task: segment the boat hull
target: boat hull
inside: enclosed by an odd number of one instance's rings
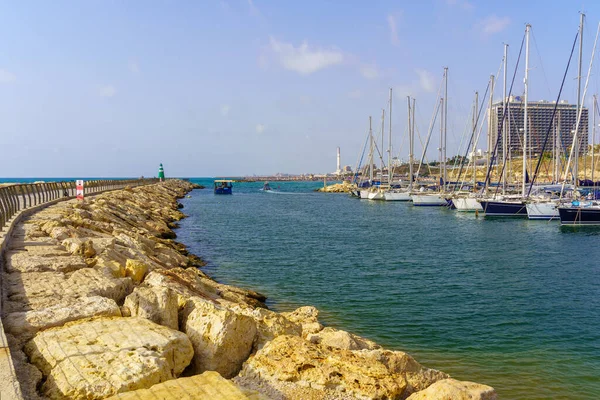
[[[371,200],[384,200],[384,194],[382,191],[378,190],[379,191],[373,191],[368,193],[368,199]]]
[[[214,190],[214,194],[219,195],[231,195],[232,193],[232,188],[215,188]]]
[[[559,213],[558,208],[556,203],[552,202],[534,202],[532,203],[528,203],[526,206],[528,218],[534,220],[546,220],[559,219]]]
[[[561,225],[600,225],[600,207],[596,206],[597,207],[559,207],[558,209],[560,217]]]
[[[480,203],[484,212],[486,216],[493,217],[527,217],[527,209],[525,203],[521,202],[492,201],[492,200],[480,200]]]
[[[445,198],[438,194],[415,194],[411,196],[414,206],[446,206],[448,203]]]
[[[456,198],[453,198],[452,201],[457,211],[464,212],[469,212],[482,211],[483,209],[482,205],[478,202],[476,198],[464,197],[460,197]]]
[[[410,201],[412,200],[410,192],[406,191],[407,192],[385,192],[384,195],[384,200],[389,201]]]

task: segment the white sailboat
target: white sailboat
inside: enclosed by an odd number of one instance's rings
[[[440,179],[439,192],[427,192],[424,188],[420,188],[420,192],[412,194],[413,205],[418,206],[443,206],[449,204],[445,198],[444,191],[447,181],[446,164],[446,147],[447,123],[447,99],[448,69],[446,66],[444,69],[444,82],[445,90],[444,96],[441,100],[443,117],[441,120],[440,127]]]
[[[413,172],[413,151],[414,133],[411,121],[411,110],[410,97],[408,97],[408,124],[409,146],[409,184],[407,188],[403,189],[394,189],[390,188],[384,192],[384,199],[387,201],[411,201],[412,180]],[[388,164],[389,178],[390,186],[393,178],[391,159],[391,117],[392,95],[392,89],[390,89],[390,138],[389,155],[390,153]]]

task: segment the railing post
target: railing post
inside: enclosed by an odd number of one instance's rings
[[[1,213],[0,218],[1,227],[3,227],[8,220],[9,218],[8,216],[9,212],[8,205],[6,199],[6,188],[0,188],[0,209]]]

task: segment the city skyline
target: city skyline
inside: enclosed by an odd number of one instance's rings
[[[393,88],[393,155],[407,159],[406,118],[406,96],[415,96],[417,128],[424,141],[445,66],[449,68],[448,131],[448,158],[458,153],[462,138],[470,128],[470,111],[476,90],[482,99],[490,74],[497,75],[494,101],[501,99],[503,42],[509,44],[508,74],[511,79],[526,23],[532,24],[529,100],[555,101],[579,23],[579,10],[587,14],[584,36],[583,73],[585,80],[600,12],[597,4],[575,5],[559,3],[554,8],[541,1],[496,4],[461,0],[443,0],[413,3],[382,1],[367,5],[355,1],[342,5],[323,2],[287,3],[253,0],[222,0],[210,2],[179,2],[176,6],[159,2],[13,3],[0,4],[0,34],[7,39],[0,55],[0,148],[9,149],[0,160],[3,175],[15,177],[42,176],[153,176],[162,162],[168,176],[214,176],[286,173],[321,173],[335,171],[335,148],[342,147],[342,165],[354,165],[367,135],[369,115],[373,117],[375,133],[379,128],[382,107],[387,109],[389,88]],[[576,103],[577,55],[576,51],[561,99]],[[585,105],[590,108],[592,93],[598,93],[598,61],[594,66]],[[523,58],[515,77],[513,95],[523,94]],[[434,131],[426,160],[437,160],[437,135]],[[420,156],[421,149],[418,138],[415,153]]]

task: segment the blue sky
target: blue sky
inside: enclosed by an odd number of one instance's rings
[[[445,66],[449,68],[448,156],[455,154],[466,127],[475,90],[483,94],[490,74],[496,74],[502,61],[503,43],[509,43],[509,69],[512,73],[526,23],[532,24],[530,66],[530,100],[555,99],[578,25],[580,9],[587,13],[584,41],[584,74],[587,70],[600,13],[598,4],[556,1],[509,1],[499,2],[455,0],[410,1],[314,1],[209,0],[203,1],[176,1],[0,2],[0,175],[16,177],[43,176],[152,176],[162,161],[168,176],[200,176],[330,172],[335,170],[335,148],[340,145],[343,164],[354,165],[365,139],[370,114],[377,129],[390,87],[394,89],[393,133],[395,150],[401,147],[400,157],[406,158],[406,94],[417,98],[417,124],[421,135],[425,135]],[[575,102],[576,68],[568,76],[563,98]],[[518,71],[514,93],[523,93],[523,67]],[[596,63],[587,96],[598,92]],[[436,158],[437,133],[427,157]],[[501,83],[494,98],[501,99]]]

